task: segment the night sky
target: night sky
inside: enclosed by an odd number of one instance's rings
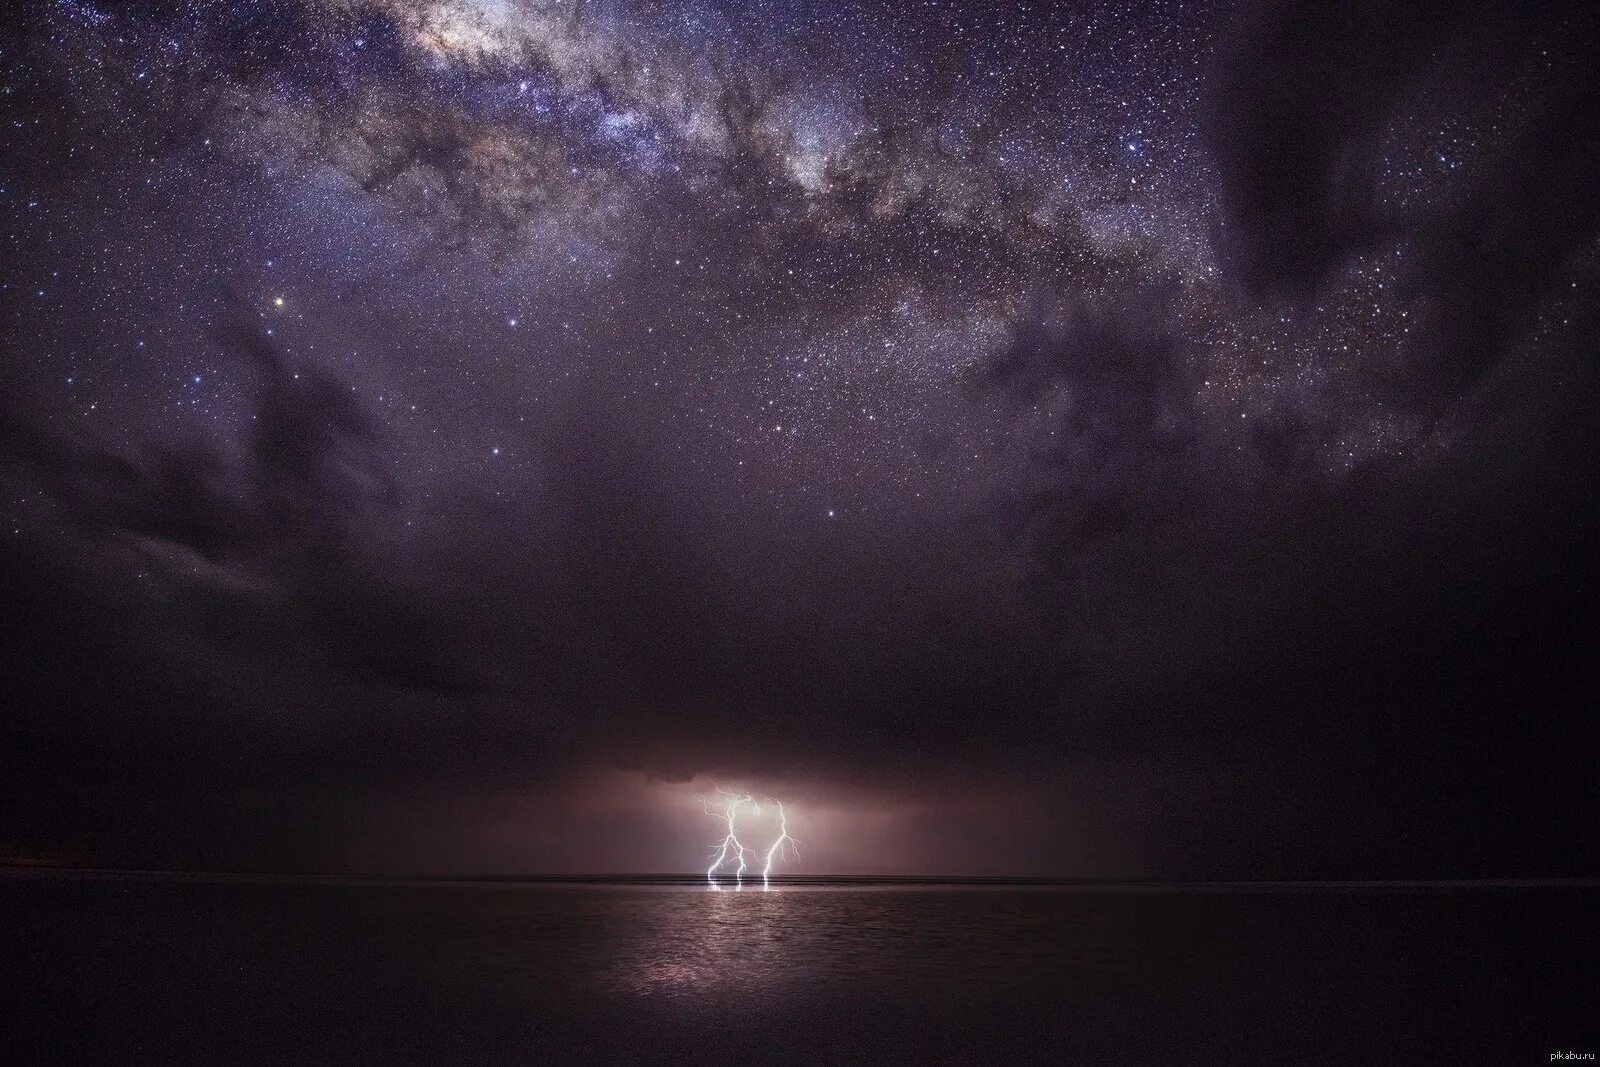
[[[1595,549],[1600,253],[1600,13],[1587,4],[1405,3],[600,2],[515,0],[27,0],[6,10],[0,56],[0,860],[145,867],[445,873],[695,871],[720,832],[693,798],[715,780],[782,797],[812,872],[1172,877],[1591,876],[1600,565]]]

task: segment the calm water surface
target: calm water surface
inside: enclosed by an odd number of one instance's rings
[[[1125,889],[818,887],[712,892],[703,887],[252,883],[0,876],[0,944],[9,981],[0,1012],[7,1062],[511,1063],[698,1062],[1166,1063],[1547,1063],[1552,1051],[1597,1051],[1596,890],[1338,889],[1159,891]]]

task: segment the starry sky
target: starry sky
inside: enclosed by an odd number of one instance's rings
[[[1581,828],[1598,805],[1584,749],[1600,603],[1593,539],[1600,152],[1599,15],[1583,3],[1050,3],[551,0],[46,0],[9,9],[0,41],[0,565],[5,587],[0,859],[145,866],[450,873],[692,870],[716,832],[693,798],[714,778],[786,798],[807,869],[822,872],[1291,877],[1596,874]]]

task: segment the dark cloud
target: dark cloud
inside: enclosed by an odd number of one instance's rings
[[[1206,131],[1219,172],[1223,213],[1219,242],[1242,283],[1253,293],[1311,301],[1334,272],[1359,254],[1388,244],[1404,248],[1406,264],[1397,281],[1421,306],[1434,337],[1423,360],[1391,371],[1396,386],[1423,398],[1455,397],[1516,348],[1600,225],[1591,191],[1600,177],[1600,132],[1592,102],[1600,88],[1590,58],[1600,40],[1600,28],[1590,5],[1483,2],[1462,4],[1243,4],[1228,46],[1216,53]],[[1468,152],[1454,148],[1428,120],[1447,126],[1463,118],[1499,131],[1498,143]],[[1384,190],[1397,184],[1418,187],[1417,204],[1397,212]]]
[[[240,449],[224,454],[199,438],[130,451],[83,434],[55,434],[18,412],[3,419],[5,456],[20,487],[34,487],[69,523],[86,571],[132,569],[167,597],[177,625],[214,644],[218,654],[276,661],[298,658],[393,685],[456,689],[477,684],[405,579],[374,554],[362,538],[395,509],[394,486],[378,462],[383,440],[348,386],[314,366],[292,363],[268,337],[259,317],[229,295],[211,332],[255,386]]]
[[[1195,390],[1171,321],[1170,300],[1157,293],[1127,296],[1098,304],[1084,301],[1040,309],[1021,326],[1010,348],[984,369],[984,381],[1013,407],[1044,408],[1050,412],[1023,503],[1029,521],[1048,538],[1047,552],[1069,555],[1131,532],[1136,526],[1176,521],[1213,487],[1233,472],[1211,469],[1215,458],[1201,455],[1203,427],[1194,406]]]

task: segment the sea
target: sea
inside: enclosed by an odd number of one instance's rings
[[[1534,1064],[1600,1051],[1600,887],[1593,883],[1029,883],[923,880],[796,879],[717,886],[686,878],[440,881],[14,870],[0,874],[0,1062],[123,1064],[830,1064],[834,1063],[1029,1064]]]

